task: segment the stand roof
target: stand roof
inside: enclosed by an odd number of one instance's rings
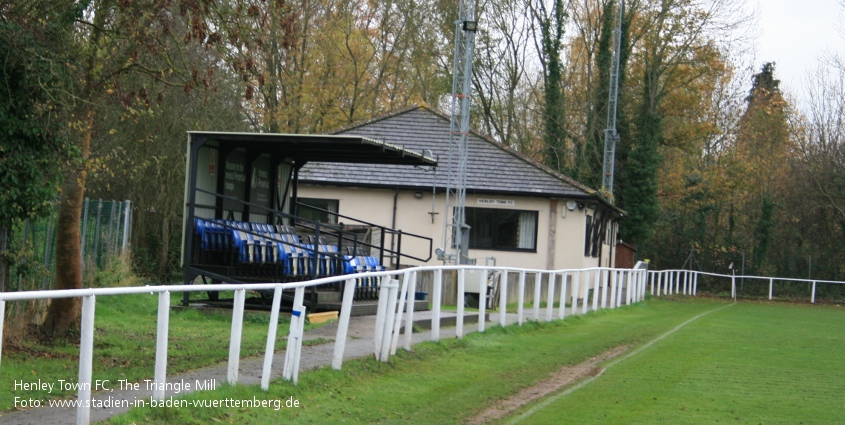
[[[203,145],[226,149],[246,147],[252,150],[288,158],[300,163],[315,161],[323,162],[381,164],[428,166],[436,166],[438,162],[434,158],[398,145],[362,136],[348,135],[317,135],[225,132],[190,131],[192,140],[204,139]]]

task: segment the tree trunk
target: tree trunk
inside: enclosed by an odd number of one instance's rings
[[[63,183],[58,213],[56,241],[56,278],[55,289],[81,289],[83,285],[82,277],[80,228],[82,211],[87,173],[87,163],[96,112],[89,110],[86,130],[81,145],[82,167],[70,169]],[[50,305],[44,325],[45,330],[55,337],[63,334],[76,325],[80,315],[82,301],[78,298],[55,298]]]

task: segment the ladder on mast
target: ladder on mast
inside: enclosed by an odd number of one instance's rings
[[[447,191],[446,196],[444,218],[453,217],[444,223],[443,238],[444,248],[449,254],[439,255],[441,261],[468,264],[469,227],[466,223],[465,208],[467,173],[468,143],[473,53],[475,33],[477,26],[475,19],[475,0],[461,1],[459,7],[459,17],[455,24],[453,76],[449,146]]]
[[[616,144],[619,140],[619,136],[616,128],[619,78],[619,71],[622,16],[624,12],[624,0],[619,0],[619,3],[615,9],[614,24],[612,36],[612,54],[609,83],[608,109],[607,126],[605,130],[604,147],[604,154],[602,176],[602,187],[612,199],[614,178],[615,156]]]

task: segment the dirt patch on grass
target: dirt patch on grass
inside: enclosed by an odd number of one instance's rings
[[[530,387],[525,388],[507,399],[500,400],[470,419],[467,423],[475,425],[483,424],[509,415],[524,405],[531,403],[591,376],[598,374],[600,369],[597,365],[604,361],[618,356],[627,350],[629,346],[619,346],[602,353],[579,364],[561,368],[546,379]]]

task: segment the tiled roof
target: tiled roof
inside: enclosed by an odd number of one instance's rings
[[[442,190],[447,184],[450,118],[423,106],[418,106],[341,129],[336,134],[358,135],[382,141],[416,151],[431,151],[440,162],[436,170],[426,168],[390,165],[331,163],[308,162],[299,172],[300,182],[305,183],[352,186],[431,189],[433,185]],[[468,156],[467,193],[495,193],[559,197],[593,197],[595,191],[534,161],[502,144],[473,132],[469,137]]]

